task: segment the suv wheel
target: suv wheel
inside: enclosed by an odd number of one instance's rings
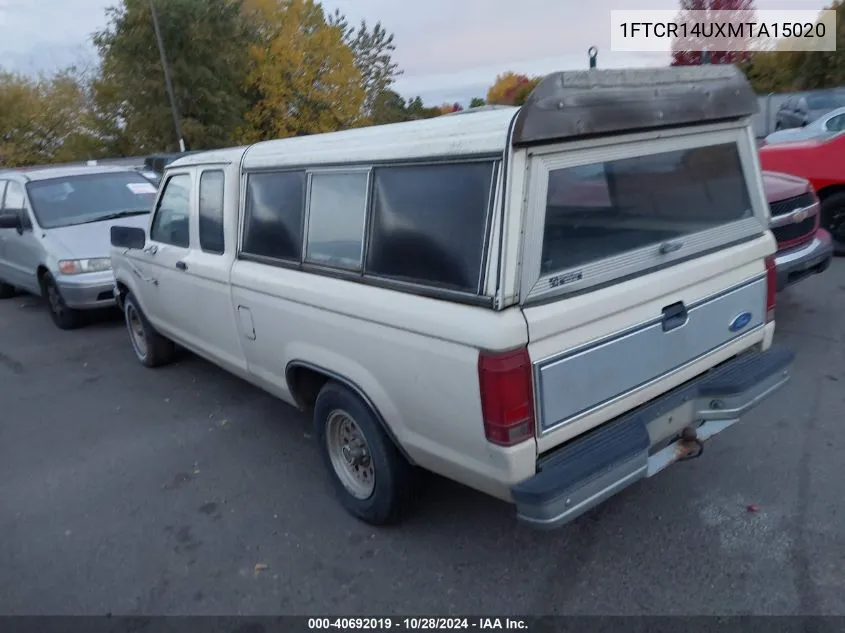
[[[0,281],[0,299],[7,299],[12,298],[16,295],[16,291],[15,287]]]
[[[83,314],[79,311],[68,307],[55,281],[50,273],[46,273],[41,282],[43,297],[47,301],[51,317],[55,325],[61,329],[66,330],[76,329],[83,324]]]

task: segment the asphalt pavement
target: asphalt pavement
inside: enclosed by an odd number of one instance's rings
[[[836,260],[831,269],[779,296],[776,342],[794,347],[798,355],[793,379],[785,389],[706,446],[703,456],[641,483],[560,531],[537,532],[515,522],[511,506],[432,476],[416,513],[400,526],[378,530],[353,520],[335,501],[311,437],[310,421],[278,400],[187,353],[173,366],[149,371],[135,361],[119,315],[104,314],[82,331],[57,331],[40,300],[23,296],[0,302],[0,612],[10,614],[499,614],[845,614],[845,491],[845,432],[843,428],[845,311],[845,260]]]

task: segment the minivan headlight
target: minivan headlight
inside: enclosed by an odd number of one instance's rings
[[[110,258],[91,258],[89,259],[63,260],[58,262],[59,271],[63,274],[78,274],[111,270],[111,263]]]

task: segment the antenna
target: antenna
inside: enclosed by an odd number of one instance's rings
[[[591,69],[595,69],[597,65],[597,61],[598,49],[596,46],[592,46],[588,49],[589,61],[589,65]]]

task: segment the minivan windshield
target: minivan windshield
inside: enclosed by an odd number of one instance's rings
[[[156,187],[139,173],[132,171],[74,175],[28,182],[27,188],[35,216],[40,227],[51,228],[90,223],[149,213],[156,193]]]

